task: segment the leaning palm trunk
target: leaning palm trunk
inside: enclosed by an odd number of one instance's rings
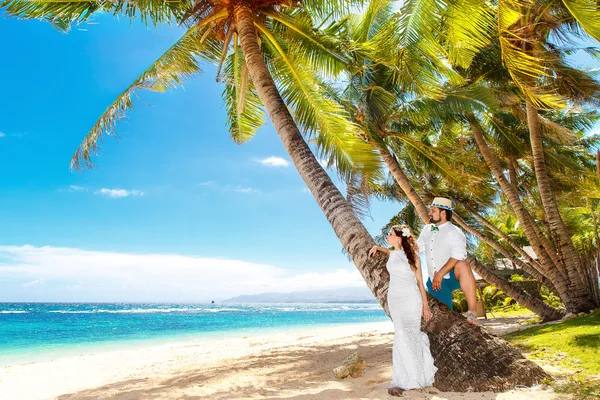
[[[519,266],[531,275],[537,281],[546,286],[555,293],[558,293],[552,281],[540,272],[543,268],[538,261],[534,259],[522,248],[516,243],[506,234],[496,226],[482,216],[475,210],[471,207],[467,206],[466,207],[475,218],[483,225],[500,238],[522,257],[522,260],[517,258],[518,262],[517,265]],[[495,244],[499,245],[500,244],[485,236],[481,239],[493,248]]]
[[[512,185],[514,188],[518,193],[517,166],[517,162],[514,156],[515,155],[509,154],[508,157],[508,168],[511,186]]]
[[[467,207],[471,214],[482,224],[489,229],[493,233],[499,237],[518,253],[524,259],[526,263],[532,264],[537,264],[537,269],[542,268],[536,260],[535,260],[525,251],[518,245],[507,235],[501,230],[473,209],[471,207]]]
[[[540,316],[543,321],[557,320],[563,317],[563,313],[545,304],[542,299],[531,295],[511,283],[504,278],[496,274],[490,273],[491,271],[473,257],[470,254],[467,259],[475,271],[480,275],[489,283],[499,288],[507,295],[525,307],[531,310],[537,310],[536,313]]]
[[[567,275],[563,273],[564,269],[560,270],[558,265],[565,265],[561,262],[555,263],[556,253],[552,258],[546,250],[547,248],[542,242],[542,238],[541,233],[519,199],[517,193],[506,179],[498,160],[489,148],[483,137],[482,130],[477,121],[472,116],[469,120],[473,135],[482,155],[503,191],[506,196],[522,227],[540,262],[542,268],[538,271],[552,281],[557,293],[569,311],[576,312],[588,310],[589,302],[589,294],[579,286],[572,286],[572,282]]]
[[[553,286],[551,281],[533,267],[515,256],[497,242],[479,231],[465,222],[461,217],[455,214],[453,218],[462,228],[501,254],[516,266],[522,269],[534,278],[536,281],[549,287]]]
[[[372,291],[388,314],[387,295],[389,275],[385,267],[387,259],[384,255],[368,259],[368,251],[375,243],[344,198],[315,158],[304,140],[280,95],[266,65],[259,47],[251,9],[245,2],[239,1],[234,4],[234,13],[240,41],[250,76],[265,107],[289,155],[341,242]],[[436,379],[436,386],[443,390],[465,391],[470,390],[483,391],[487,390],[498,391],[510,389],[518,385],[534,385],[547,376],[540,367],[522,357],[520,353],[506,342],[470,325],[461,317],[430,297],[429,302],[434,314],[433,318],[426,326],[432,345],[432,351],[439,369]]]
[[[421,198],[412,185],[397,160],[384,146],[378,145],[377,148],[382,158],[392,175],[395,181],[403,191],[414,207],[421,219],[427,224],[429,219],[428,214],[428,210]]]
[[[583,270],[581,260],[559,211],[558,206],[551,187],[543,149],[541,126],[537,110],[530,99],[526,98],[527,119],[529,128],[535,174],[544,211],[548,224],[549,230],[554,238],[559,255],[565,260],[566,275],[570,281],[570,292],[576,301],[576,311],[589,311],[594,308],[594,303],[590,295],[586,276]]]
[[[517,193],[506,179],[504,175],[498,159],[492,152],[485,141],[482,130],[474,116],[469,117],[470,126],[476,143],[486,163],[490,169],[507,198],[519,221],[523,227],[526,236],[528,240],[533,247],[536,254],[540,260],[541,265],[547,270],[557,267],[557,261],[552,258],[552,252],[548,252],[534,226],[534,222],[521,202]]]
[[[387,302],[385,301],[389,279],[384,260],[380,259],[374,260],[368,258],[368,251],[374,244],[373,239],[356,216],[351,207],[316,159],[301,134],[278,90],[265,63],[258,42],[251,9],[241,0],[236,6],[235,11],[236,24],[249,75],[257,91],[259,98],[264,105],[275,128],[299,173],[312,193],[348,254],[352,255],[353,260],[369,287],[387,311]]]
[[[562,318],[562,313],[539,300],[502,278],[498,276],[491,270],[484,267],[480,264],[476,266],[474,256],[467,259],[473,269],[485,280],[491,284],[494,284],[525,307],[538,315],[544,320],[555,320]],[[377,146],[381,156],[396,182],[402,189],[413,205],[423,222],[427,224],[429,219],[427,208],[422,199],[414,188],[395,157],[384,146]],[[533,268],[520,261],[501,246],[495,242],[491,242],[492,246],[512,261],[520,265],[527,272],[536,273],[539,278],[543,280],[543,276]],[[458,217],[457,221],[465,230],[481,239],[485,238],[480,233],[466,224]]]

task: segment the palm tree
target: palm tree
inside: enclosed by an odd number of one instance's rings
[[[482,82],[500,97],[505,111],[495,112],[476,110],[466,116],[478,149],[514,211],[539,259],[539,263],[533,263],[539,273],[546,275],[553,283],[569,310],[575,312],[592,307],[594,302],[590,302],[590,294],[578,275],[573,277],[580,269],[579,265],[568,264],[553,242],[542,231],[553,232],[548,223],[542,230],[537,224],[536,219],[527,208],[525,203],[536,198],[528,195],[528,199],[522,198],[517,175],[518,170],[517,157],[528,157],[529,148],[523,144],[523,140],[529,140],[529,131],[526,119],[525,105],[516,95],[520,89],[514,82],[508,71],[501,64],[502,48],[496,44],[492,44],[477,54],[474,60],[466,71],[466,79],[473,82]],[[577,89],[577,83],[568,89],[571,93],[579,93],[583,91],[593,91],[598,85],[590,81],[584,74],[565,67],[561,73],[571,75],[570,82],[581,82],[582,89]],[[547,115],[541,122],[546,133],[552,132],[553,136],[566,135],[573,138],[573,133],[569,128],[549,119]],[[530,194],[537,191],[538,182],[535,178],[535,189],[530,186],[525,188]],[[525,134],[520,137],[515,134],[515,130]],[[510,182],[504,175],[508,168]],[[541,220],[546,217],[546,213],[542,213]],[[493,141],[497,144],[496,148],[492,147]],[[553,156],[554,161],[561,161]],[[524,133],[521,126],[525,127]]]
[[[591,102],[597,104],[600,93],[597,82],[587,77],[580,71],[567,66],[564,59],[565,52],[550,40],[551,34],[568,45],[570,35],[584,36],[583,32],[596,39],[600,39],[600,12],[595,1],[583,0],[504,0],[498,2],[495,10],[490,3],[469,4],[471,9],[476,8],[479,12],[462,15],[451,11],[447,23],[460,31],[462,22],[467,23],[470,31],[461,30],[460,40],[468,40],[469,52],[461,52],[461,46],[455,37],[449,36],[449,48],[455,52],[457,63],[468,66],[474,55],[491,42],[490,27],[497,26],[503,62],[512,79],[524,97],[534,169],[548,229],[556,248],[559,266],[569,283],[569,291],[575,299],[571,302],[574,310],[588,310],[594,307],[590,294],[585,288],[580,259],[569,232],[562,218],[552,186],[543,144],[543,127],[540,116],[540,109],[563,108],[567,101],[578,103]],[[545,248],[548,253],[551,247],[546,244]],[[541,251],[540,245],[536,245],[536,251]]]
[[[446,67],[427,62],[423,58],[432,55],[418,49],[430,45],[412,35],[414,21],[394,16],[391,12],[389,4],[375,2],[364,14],[364,18],[356,20],[349,28],[347,41],[351,41],[355,49],[349,69],[349,83],[342,100],[355,116],[355,122],[361,126],[367,139],[379,153],[394,180],[402,190],[416,213],[425,224],[428,220],[428,209],[399,161],[399,157],[417,153],[422,165],[429,165],[429,171],[439,172],[458,186],[470,189],[473,182],[479,181],[478,177],[468,174],[459,175],[452,172],[457,165],[444,160],[448,153],[415,139],[408,131],[413,130],[427,131],[435,127],[434,107],[442,107],[441,103],[433,101],[444,97],[449,106],[443,112],[450,114],[456,110],[443,87],[436,78],[454,74]],[[470,257],[472,267],[485,279],[496,284],[545,320],[559,319],[563,313],[550,307],[499,277]],[[537,270],[522,262],[508,251],[457,217],[457,222],[468,232],[488,243],[542,281],[546,280]],[[389,58],[383,63],[371,60],[372,53],[366,52],[365,48],[385,48],[399,48],[403,55],[401,62]],[[415,9],[403,10],[405,14],[415,13]],[[453,93],[456,98],[466,93]],[[411,76],[400,81],[399,76]],[[423,121],[422,126],[417,126],[417,121]],[[402,46],[408,46],[405,53]],[[390,34],[390,25],[394,28]],[[417,116],[417,111],[421,111],[421,115]]]
[[[234,139],[243,142],[259,124],[259,107],[264,107],[294,164],[369,287],[386,311],[389,276],[385,267],[386,257],[368,258],[368,252],[374,241],[319,163],[304,139],[296,122],[315,139],[321,151],[335,161],[342,174],[350,174],[359,167],[364,172],[375,171],[378,164],[370,148],[354,131],[354,125],[348,122],[342,108],[326,96],[326,88],[316,71],[334,71],[340,58],[323,31],[313,27],[314,19],[327,24],[327,17],[351,3],[344,1],[307,0],[303,2],[284,0],[199,0],[192,4],[188,1],[110,2],[66,0],[4,0],[0,4],[9,14],[24,18],[43,18],[63,30],[74,21],[85,21],[98,11],[139,18],[157,24],[175,20],[187,28],[185,35],[157,61],[112,104],[92,129],[73,158],[73,167],[89,166],[102,134],[113,132],[116,121],[132,106],[131,95],[136,89],[166,90],[199,71],[198,58],[220,65],[230,58],[224,70],[228,86],[225,93]],[[439,370],[437,384],[441,390],[503,390],[519,385],[536,383],[546,376],[538,366],[524,360],[520,353],[505,342],[469,325],[456,314],[449,311],[430,299],[434,317],[427,326]],[[339,27],[334,23],[327,27],[334,31]],[[461,352],[461,358],[453,357],[455,351]]]

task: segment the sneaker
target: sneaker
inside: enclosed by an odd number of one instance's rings
[[[477,317],[476,312],[472,311],[468,311],[466,314],[466,316],[467,322],[468,322],[476,326],[481,326],[479,325]]]

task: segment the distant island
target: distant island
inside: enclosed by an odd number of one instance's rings
[[[366,303],[379,303],[367,287],[363,288],[347,288],[323,290],[302,291],[287,293],[266,293],[250,295],[241,295],[222,301],[222,303]]]

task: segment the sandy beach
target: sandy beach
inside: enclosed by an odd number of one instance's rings
[[[0,398],[10,400],[61,399],[319,399],[388,399],[387,388],[391,373],[391,351],[393,336],[392,322],[357,325],[350,325],[257,335],[176,343],[150,347],[83,355],[21,365],[14,365],[0,368]],[[538,387],[501,393],[443,393],[433,388],[406,393],[403,398],[420,399],[557,399],[562,398],[547,388]],[[360,378],[335,379],[332,370],[354,351],[358,351],[367,361],[367,367]]]

